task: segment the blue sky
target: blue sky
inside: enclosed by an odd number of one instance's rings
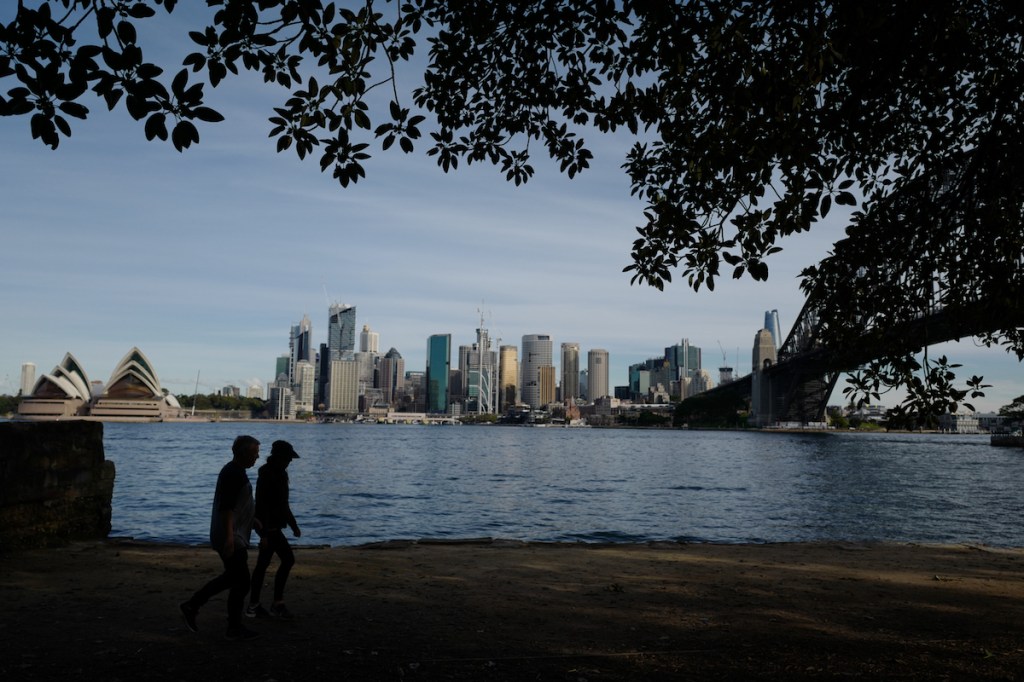
[[[0,310],[0,394],[17,392],[22,362],[35,362],[38,374],[49,371],[70,350],[94,380],[106,380],[124,353],[136,345],[153,361],[163,385],[175,393],[192,393],[198,372],[202,393],[271,379],[276,356],[286,352],[289,326],[310,315],[316,344],[325,340],[328,302],[356,304],[358,320],[380,334],[381,351],[397,347],[409,370],[422,370],[427,336],[451,332],[454,346],[471,343],[482,312],[493,338],[519,346],[523,334],[550,333],[556,345],[569,341],[610,351],[613,386],[627,383],[626,368],[685,338],[703,349],[704,364],[716,379],[723,348],[729,364],[749,372],[752,342],[767,309],[778,309],[785,335],[803,304],[796,277],[801,268],[820,259],[843,230],[842,215],[834,214],[811,233],[782,241],[783,251],[772,258],[769,282],[721,280],[714,292],[694,292],[678,281],[661,291],[631,284],[624,268],[643,211],[620,168],[628,141],[589,134],[593,168],[571,181],[541,155],[534,156],[535,178],[516,188],[494,167],[475,165],[445,175],[421,149],[411,155],[377,149],[363,181],[344,189],[320,172],[316,159],[300,162],[292,152],[276,154],[267,119],[282,91],[270,91],[250,77],[206,90],[209,103],[226,115],[226,123],[200,126],[201,144],[179,155],[169,144],[146,142],[141,124],[89,97],[90,120],[73,122],[74,133],[55,152],[30,138],[27,118],[0,118],[2,228]],[[1014,356],[965,341],[939,349],[995,385],[975,406],[993,410],[1024,393],[1024,372]],[[192,48],[164,31],[158,49],[183,55]]]

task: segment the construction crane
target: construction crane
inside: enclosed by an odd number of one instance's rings
[[[723,356],[723,362],[719,369],[720,376],[719,385],[732,382],[734,380],[733,373],[733,367],[728,366],[727,357],[726,353],[720,341],[717,341]]]

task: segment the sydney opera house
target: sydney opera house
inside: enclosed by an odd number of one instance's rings
[[[156,373],[147,357],[137,348],[132,348],[120,361],[105,384],[91,383],[81,365],[71,353],[67,353],[61,363],[48,374],[42,375],[35,383],[30,395],[25,396],[19,405],[18,419],[29,420],[90,419],[112,421],[158,421],[182,417],[182,408],[176,398],[161,387]]]

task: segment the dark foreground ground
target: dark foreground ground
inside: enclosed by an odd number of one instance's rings
[[[399,543],[363,548],[300,549],[289,586],[288,603],[297,617],[293,622],[247,621],[262,637],[249,643],[224,641],[224,599],[213,600],[200,614],[198,635],[185,630],[176,605],[219,570],[219,560],[210,549],[108,542],[0,555],[0,680],[246,680],[269,682],[324,680],[815,680],[819,679],[1024,680],[1024,550],[900,545],[859,546],[818,544],[601,546],[480,542],[443,544]]]

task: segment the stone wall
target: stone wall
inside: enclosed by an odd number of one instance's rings
[[[14,548],[52,546],[76,540],[105,538],[111,529],[111,508],[115,471],[114,462],[105,460],[102,422],[60,421],[56,422],[0,422],[0,551]]]

